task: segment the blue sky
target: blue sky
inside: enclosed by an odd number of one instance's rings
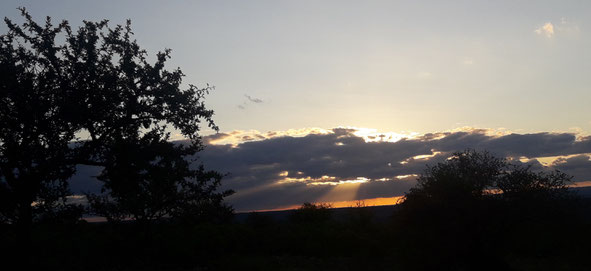
[[[422,133],[448,130],[464,126],[488,128],[503,128],[520,133],[546,131],[591,131],[591,107],[587,106],[591,96],[591,61],[589,31],[590,6],[583,1],[264,1],[1,1],[1,15],[18,20],[17,6],[25,6],[36,19],[48,15],[55,19],[68,19],[73,25],[85,20],[109,19],[114,24],[120,24],[130,17],[139,43],[151,53],[167,48],[174,49],[169,68],[180,67],[187,75],[185,83],[216,85],[216,89],[207,99],[207,103],[216,113],[216,120],[222,131],[243,130],[273,131],[309,127],[332,128],[342,126],[366,127],[395,132],[410,131]],[[252,102],[245,95],[263,102]]]

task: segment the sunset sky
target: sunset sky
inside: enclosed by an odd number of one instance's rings
[[[84,20],[109,19],[111,27],[131,19],[135,37],[151,56],[167,47],[172,49],[171,69],[180,67],[186,75],[185,82],[203,86],[207,83],[216,87],[206,98],[206,105],[215,111],[214,119],[220,128],[219,135],[204,129],[209,146],[200,156],[208,167],[230,173],[224,185],[238,192],[230,200],[239,211],[286,208],[308,201],[340,202],[364,199],[399,197],[414,184],[414,178],[429,164],[444,160],[451,152],[469,148],[485,149],[541,169],[560,169],[573,175],[577,181],[591,181],[591,105],[591,3],[587,1],[107,1],[4,1],[0,3],[0,15],[21,23],[17,7],[24,6],[38,21],[49,15],[55,20],[67,19],[74,26]],[[93,183],[78,175],[73,191],[92,190]],[[82,175],[95,169],[81,168]]]

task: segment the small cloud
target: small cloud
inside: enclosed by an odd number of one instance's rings
[[[245,96],[250,102],[257,103],[263,103],[263,100],[258,98],[252,97],[248,95],[245,94]]]
[[[533,31],[539,35],[544,35],[548,38],[552,38],[555,32],[554,31],[554,26],[551,22],[547,22],[542,26],[535,30]]]
[[[576,37],[580,33],[580,29],[577,23],[570,21],[565,18],[561,18],[560,23],[554,24],[550,22],[545,23],[544,25],[534,30],[535,33],[539,35],[543,35],[549,38],[553,38],[555,34],[558,34],[567,36]]]
[[[462,63],[465,65],[472,65],[474,63],[473,59],[469,58],[465,58],[467,59],[464,59]]]
[[[264,102],[262,99],[250,96],[250,95],[245,94],[244,96],[245,96],[247,100],[242,103],[243,104],[237,105],[238,108],[242,110],[246,109],[248,104],[250,103],[254,103],[259,104]]]

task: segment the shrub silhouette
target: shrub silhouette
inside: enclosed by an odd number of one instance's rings
[[[355,202],[355,205],[350,208],[348,213],[349,219],[349,223],[354,227],[363,227],[368,225],[372,222],[373,214],[369,207],[365,203],[364,201],[360,200]]]
[[[329,221],[331,218],[331,205],[326,203],[311,203],[307,202],[295,210],[291,212],[290,220],[294,223],[323,223]]]

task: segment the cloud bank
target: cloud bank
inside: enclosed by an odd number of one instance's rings
[[[371,130],[355,128],[337,128],[329,130],[317,129],[305,129],[263,133],[255,131],[236,131],[208,136],[203,139],[209,145],[199,155],[200,160],[209,168],[230,174],[224,181],[224,188],[234,189],[237,193],[228,199],[238,211],[286,208],[298,205],[304,202],[327,202],[348,201],[401,196],[415,184],[416,175],[422,173],[427,165],[443,161],[453,152],[471,148],[478,150],[487,150],[500,157],[507,157],[517,163],[526,163],[537,169],[557,169],[575,176],[575,181],[591,181],[591,137],[579,137],[571,133],[545,133],[525,134],[499,133],[484,129],[465,129],[447,132],[429,133],[421,135],[413,134],[378,133]],[[85,188],[92,190],[101,187],[87,177],[93,169],[95,176],[99,168],[81,168],[79,176],[72,183],[73,190]]]

